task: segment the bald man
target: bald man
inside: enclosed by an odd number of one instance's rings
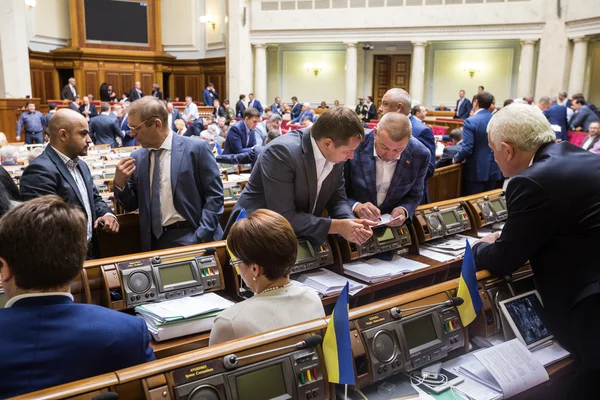
[[[378,221],[382,214],[390,214],[398,219],[388,225],[393,226],[401,226],[407,218],[411,218],[422,197],[431,154],[428,149],[416,139],[412,137],[412,128],[408,117],[402,113],[389,112],[382,117],[376,129],[366,135],[364,140],[355,150],[354,158],[347,161],[344,168],[346,193],[354,213],[358,218]]]
[[[435,168],[436,155],[435,157],[436,145],[435,138],[431,129],[422,122],[410,114],[412,101],[410,96],[405,90],[398,88],[392,88],[386,92],[382,98],[382,102],[379,111],[380,114],[385,115],[390,112],[400,113],[408,116],[412,126],[412,136],[417,139],[429,150],[431,155],[426,176],[426,180],[433,176]],[[427,204],[429,201],[427,182],[425,182],[421,204]]]
[[[105,231],[116,234],[120,228],[117,220],[99,194],[86,163],[79,159],[79,156],[85,156],[92,141],[89,135],[87,119],[79,113],[69,109],[61,109],[55,113],[48,126],[50,141],[44,152],[38,157],[26,168],[20,181],[20,189],[23,200],[28,200],[50,194],[57,195],[67,202],[79,207],[87,218],[87,228],[88,258],[100,258],[97,234],[95,228],[101,227]]]

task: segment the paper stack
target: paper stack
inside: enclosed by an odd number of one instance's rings
[[[153,303],[135,307],[136,314],[147,322],[148,329],[156,341],[166,340],[187,335],[211,330],[216,316],[223,310],[234,304],[234,303],[213,293],[207,293],[199,296],[182,298],[158,303]]]
[[[459,235],[454,235],[427,242],[420,245],[420,255],[430,258],[440,262],[443,262],[463,258],[466,247],[465,239],[468,240],[471,246],[478,239],[469,236]]]
[[[323,268],[318,269],[303,273],[294,279],[312,288],[320,294],[326,296],[337,295],[342,291],[347,282],[349,282],[349,294],[352,296],[356,294],[367,286]]]
[[[344,264],[344,273],[366,282],[374,283],[386,280],[422,269],[428,267],[429,265],[411,260],[397,255],[395,255],[391,261],[385,261],[375,258]]]

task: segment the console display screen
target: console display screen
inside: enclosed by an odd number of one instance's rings
[[[540,317],[543,307],[539,299],[534,292],[529,295],[505,302],[505,306],[516,327],[523,339],[526,345],[530,345],[551,336],[550,332],[543,322]]]
[[[272,399],[288,394],[285,383],[282,364],[278,364],[270,366],[242,375],[236,377],[236,382],[238,397],[239,400]]]
[[[297,257],[296,262],[302,262],[308,260],[310,260],[314,258],[310,250],[308,242],[304,241],[299,241],[298,244]]]
[[[162,283],[164,287],[185,282],[195,281],[192,270],[191,262],[184,262],[186,263],[177,264],[169,266],[160,267],[158,269]]]
[[[455,224],[459,222],[454,212],[450,211],[450,212],[441,213],[441,215],[445,224],[446,225],[450,225]]]
[[[492,200],[490,203],[493,210],[497,212],[504,211],[505,209],[502,203],[499,199],[495,199],[497,200]]]
[[[425,344],[429,343],[438,339],[434,324],[433,319],[431,314],[427,314],[414,320],[407,322],[402,325],[406,341],[409,351]]]
[[[374,229],[373,228],[373,232],[374,236],[379,244],[389,241],[394,239],[394,235],[392,229],[388,227],[384,227],[386,228]]]

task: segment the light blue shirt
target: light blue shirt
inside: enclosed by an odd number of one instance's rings
[[[192,102],[186,106],[184,110],[184,115],[188,116],[189,121],[190,120],[194,120],[199,118],[199,114],[197,105]]]

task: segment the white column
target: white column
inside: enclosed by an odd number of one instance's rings
[[[346,42],[346,84],[345,99],[344,106],[354,109],[356,105],[357,99],[357,42]]]
[[[228,20],[227,24],[226,51],[226,61],[227,96],[234,106],[240,94],[247,94],[253,91],[253,65],[252,50],[249,31],[250,21],[248,20],[249,10],[249,0],[226,0]]]
[[[4,0],[0,9],[0,98],[23,98],[27,95],[32,95],[28,49],[28,43],[26,27],[27,23],[26,13],[31,11],[27,11],[25,4],[22,0]]]
[[[424,101],[425,68],[425,50],[426,42],[412,42],[413,46],[413,50],[411,64],[410,90],[410,94],[413,101],[417,101],[422,104]]]
[[[584,37],[580,37],[573,39],[574,45],[572,57],[570,76],[568,90],[569,95],[583,92],[585,74],[587,57],[588,39]]]
[[[271,104],[271,100],[267,99],[267,56],[265,44],[259,44],[253,44],[255,50],[254,59],[255,63],[254,72],[254,96],[265,105]]]
[[[518,76],[517,97],[533,96],[532,84],[533,80],[534,56],[536,40],[525,40],[521,42],[521,50],[519,72]]]
[[[270,44],[267,48],[267,95],[270,101],[278,96],[283,96],[280,90],[280,74],[279,59],[279,46]],[[291,99],[282,97],[282,102],[290,103]]]

